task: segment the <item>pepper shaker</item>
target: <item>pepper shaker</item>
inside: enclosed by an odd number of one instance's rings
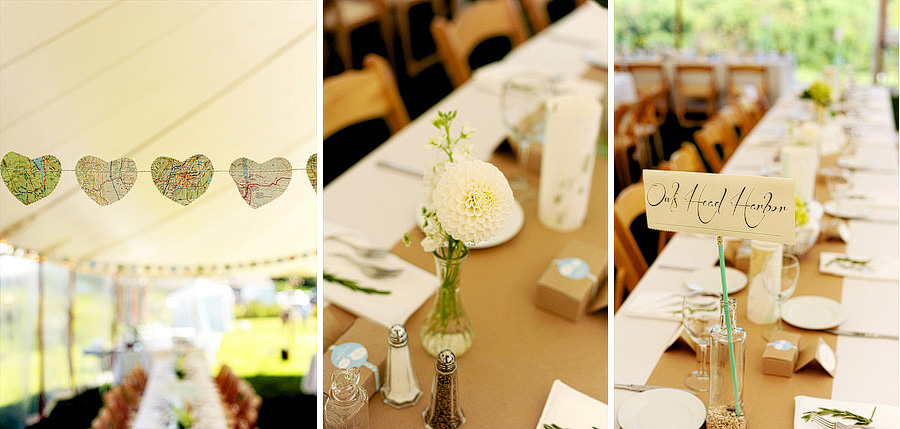
[[[368,399],[366,391],[363,387],[358,385],[359,377],[359,367],[353,367],[345,369],[338,369],[333,372],[330,391],[324,405],[324,424],[326,429],[369,429],[368,414]]]
[[[426,428],[433,429],[445,429],[462,427],[466,420],[459,403],[458,390],[457,363],[455,356],[451,350],[445,349],[438,354],[435,364],[431,400],[429,405],[423,413]]]
[[[415,405],[423,394],[412,366],[407,333],[404,326],[400,324],[396,324],[391,327],[388,341],[389,345],[385,381],[381,391],[384,403],[396,408],[403,408]]]

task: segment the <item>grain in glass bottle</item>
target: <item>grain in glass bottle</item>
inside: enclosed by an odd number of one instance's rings
[[[461,427],[466,421],[459,403],[457,368],[457,362],[455,356],[451,350],[445,349],[438,354],[435,364],[430,404],[423,413],[426,428],[433,429],[447,429]]]
[[[746,429],[747,425],[743,397],[743,381],[747,341],[747,332],[736,325],[736,302],[735,298],[729,298],[727,313],[724,300],[721,305],[719,324],[713,327],[710,336],[710,379],[707,420],[705,425],[709,429]],[[734,355],[733,365],[735,373],[732,373],[732,362],[728,339],[727,322],[732,326],[732,339]]]
[[[344,369],[337,369],[332,374],[332,381],[330,391],[324,405],[325,429],[369,429],[368,414],[368,398],[365,389],[358,384],[359,378],[359,367]]]
[[[396,324],[391,327],[388,340],[389,344],[387,362],[385,382],[381,390],[383,401],[390,406],[397,408],[403,408],[415,405],[423,394],[412,366],[407,333],[404,326],[400,324]]]

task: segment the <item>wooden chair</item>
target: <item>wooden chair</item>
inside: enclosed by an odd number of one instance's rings
[[[527,38],[518,8],[511,0],[480,0],[461,12],[451,21],[439,16],[431,22],[431,32],[436,43],[439,55],[454,87],[458,87],[469,79],[472,71],[468,61],[469,56],[475,47],[484,40],[497,36],[508,36],[513,47],[520,45]]]
[[[630,150],[637,150],[635,140],[630,136],[626,135],[624,129],[627,125],[622,123],[631,110],[637,108],[637,103],[633,104],[624,104],[617,107],[614,113],[614,169],[619,180],[620,186],[624,187],[631,184],[630,161],[631,158],[629,154]]]
[[[393,62],[393,34],[390,14],[382,0],[324,0],[323,9],[323,27],[325,32],[334,34],[335,48],[345,69],[353,69],[353,59],[351,41],[351,34],[356,30],[368,24],[378,23],[387,50],[388,56]]]
[[[700,172],[703,173],[707,172],[701,157],[694,144],[687,142],[683,142],[681,148],[672,153],[668,161],[664,164],[664,168],[673,171]]]
[[[645,64],[632,64],[628,66],[629,70],[634,78],[636,90],[640,96],[654,93],[661,89],[663,96],[658,98],[656,102],[658,111],[663,122],[668,112],[668,99],[670,87],[664,68],[659,64],[647,63]]]
[[[694,140],[710,168],[711,172],[718,173],[724,165],[724,164],[737,147],[737,138],[733,130],[728,127],[721,118],[714,118],[706,123],[703,127],[694,133]]]
[[[707,119],[715,115],[718,95],[713,68],[708,65],[694,65],[678,64],[675,69],[676,93],[675,104],[675,110],[679,123],[684,127],[695,126],[701,122],[686,119],[688,113],[704,113]]]
[[[621,303],[625,293],[631,291],[648,269],[647,263],[630,229],[631,224],[640,214],[645,213],[644,196],[644,187],[642,182],[637,182],[623,189],[616,198],[614,204],[614,261],[616,268],[621,271],[616,276],[614,304],[616,310]]]
[[[637,145],[636,160],[641,167],[648,167],[653,165],[654,154],[658,160],[662,160],[663,150],[661,136],[659,132],[659,118],[656,108],[656,101],[662,94],[662,89],[658,88],[655,92],[642,96],[636,105],[630,117],[623,118],[624,133],[633,138]]]
[[[108,408],[103,407],[98,414],[98,416],[92,421],[91,425],[91,429],[118,429],[114,420],[112,414]]]
[[[396,85],[395,79],[386,60],[376,55],[370,54],[365,57],[363,70],[350,70],[333,77],[326,78],[323,82],[323,138],[327,138],[336,132],[346,127],[369,119],[384,118],[392,134],[404,127],[410,120]]]
[[[408,77],[413,77],[435,64],[439,61],[436,45],[433,50],[423,56],[415,56],[420,52],[414,52],[413,43],[428,43],[423,38],[431,38],[430,30],[426,30],[427,34],[412,34],[414,29],[411,20],[410,14],[413,9],[430,8],[432,17],[445,14],[442,2],[435,0],[389,0],[393,12],[396,31],[400,41],[405,71]]]
[[[551,0],[521,0],[522,6],[531,25],[532,30],[536,34],[548,27],[552,21],[548,9],[548,5]],[[585,0],[575,0],[574,3],[578,6],[585,2]]]
[[[757,97],[763,101],[767,98],[768,88],[767,67],[759,65],[745,65],[731,64],[727,66],[727,74],[728,82],[727,89],[728,103],[733,104],[742,96],[747,85],[751,85],[756,88],[757,93]]]
[[[729,129],[739,131],[738,141],[742,140],[752,129],[754,125],[752,120],[747,113],[735,106],[729,104],[718,111],[717,115]]]

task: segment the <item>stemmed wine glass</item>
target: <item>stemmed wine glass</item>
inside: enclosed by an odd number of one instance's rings
[[[844,210],[848,192],[852,189],[853,185],[852,177],[849,171],[840,168],[839,172],[835,172],[835,174],[831,174],[826,177],[826,182],[828,191],[831,197],[835,202],[835,208],[839,211]]]
[[[763,333],[763,337],[767,340],[771,339],[772,334],[783,330],[781,313],[782,303],[795,293],[799,276],[799,261],[796,256],[789,254],[783,254],[782,259],[782,266],[780,278],[780,282],[776,282],[764,277],[765,290],[776,300],[778,318],[775,325],[766,329]]]
[[[530,146],[533,143],[540,143],[543,138],[545,119],[545,102],[553,93],[551,81],[545,76],[537,73],[523,73],[511,77],[504,83],[501,93],[501,108],[504,124],[510,133],[510,138],[518,143],[519,153],[519,165],[517,175],[510,184],[517,197],[527,197],[534,192],[527,182],[526,171]]]
[[[684,380],[686,386],[697,391],[709,391],[709,376],[707,368],[708,347],[711,329],[719,322],[720,303],[722,298],[720,294],[704,291],[697,291],[686,295],[683,301],[682,316],[683,325],[688,334],[699,346],[698,356],[699,368],[687,375]]]

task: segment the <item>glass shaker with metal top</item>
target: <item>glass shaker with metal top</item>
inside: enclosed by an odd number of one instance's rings
[[[385,381],[381,391],[384,403],[396,408],[403,408],[415,405],[423,394],[415,374],[408,345],[408,337],[404,325],[396,324],[391,327],[388,341],[389,345]]]
[[[423,413],[426,428],[433,429],[444,429],[457,428],[463,425],[466,420],[459,403],[457,369],[457,362],[455,356],[451,350],[445,349],[438,354],[435,364],[431,400],[429,405]]]
[[[359,378],[359,367],[352,367],[345,369],[338,369],[333,372],[330,391],[324,405],[324,423],[326,429],[369,429],[368,412],[368,397],[364,388],[358,384]]]

